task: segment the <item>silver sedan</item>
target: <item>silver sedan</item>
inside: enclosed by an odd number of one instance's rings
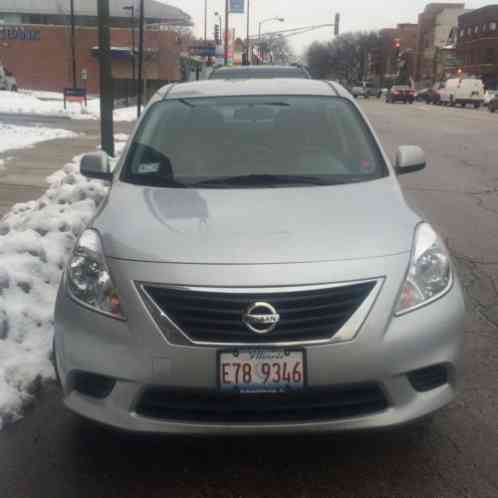
[[[464,306],[461,288],[446,246],[430,223],[407,205],[396,176],[425,168],[424,154],[417,146],[401,146],[392,166],[369,123],[349,93],[337,84],[317,80],[267,80],[212,81],[166,86],[150,103],[113,172],[104,153],[89,154],[82,159],[81,174],[112,183],[108,198],[79,239],[65,271],[56,306],[55,358],[66,406],[78,414],[113,427],[142,432],[197,434],[289,433],[390,427],[425,418],[449,403],[456,395],[461,375]]]

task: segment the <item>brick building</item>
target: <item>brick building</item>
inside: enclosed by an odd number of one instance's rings
[[[72,60],[69,3],[64,11],[60,7],[62,2],[55,0],[3,0],[0,9],[0,59],[8,69],[16,75],[19,87],[41,90],[61,91],[67,87],[72,87]],[[190,17],[179,9],[151,0],[146,0],[145,62],[144,73],[149,87],[154,88],[167,82],[180,79],[180,54],[182,50],[181,42],[175,27],[191,25]],[[133,37],[138,46],[137,20],[130,16],[131,10],[126,8],[131,3],[124,0],[111,0],[111,39],[115,87],[117,96],[123,96],[133,88],[132,73]],[[97,93],[99,85],[98,40],[96,1],[76,0],[76,27],[75,42],[78,86],[87,88],[90,93]]]
[[[498,89],[498,5],[490,5],[459,16],[458,22],[458,31],[457,54],[463,65],[462,69],[464,74],[476,76],[482,79],[487,88]]]
[[[440,51],[445,49],[448,45],[448,40],[452,31],[458,24],[458,17],[465,12],[465,3],[430,3],[426,7],[423,13],[419,14],[418,23],[415,79],[420,85],[424,86],[431,85],[444,71],[444,63],[447,54],[440,54]]]

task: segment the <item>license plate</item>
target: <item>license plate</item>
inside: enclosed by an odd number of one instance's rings
[[[303,389],[305,385],[304,351],[275,350],[239,350],[219,353],[219,386],[222,391],[257,392],[285,392]]]

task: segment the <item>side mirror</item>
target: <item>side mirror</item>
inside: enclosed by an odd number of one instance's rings
[[[397,175],[400,175],[420,171],[426,167],[425,153],[419,146],[400,146],[396,155],[395,170]]]
[[[113,175],[110,168],[109,156],[105,152],[101,151],[102,152],[97,152],[85,154],[81,159],[80,170],[81,174],[86,177],[92,179],[96,179],[108,181],[113,181]]]

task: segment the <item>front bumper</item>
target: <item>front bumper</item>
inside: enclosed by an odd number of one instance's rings
[[[379,262],[372,277],[382,275],[386,277],[385,284],[365,322],[353,340],[347,342],[305,346],[308,384],[313,387],[340,386],[373,383],[379,386],[386,398],[388,407],[373,414],[329,419],[274,422],[213,422],[158,419],[137,414],[137,406],[145,390],[152,386],[180,389],[201,389],[215,392],[217,384],[217,356],[219,347],[183,346],[169,344],[148,312],[131,282],[152,279],[154,271],[146,264],[114,261],[109,264],[116,275],[128,321],[121,322],[104,317],[73,303],[61,286],[56,309],[56,358],[67,407],[80,415],[107,425],[130,431],[179,434],[230,434],[322,432],[390,427],[422,418],[443,407],[455,397],[461,373],[464,310],[462,293],[457,278],[449,293],[430,305],[401,317],[393,317],[392,311],[409,255],[396,255]],[[296,273],[308,275],[310,282],[347,280],[343,276],[364,277],[366,267],[356,262],[342,262],[340,268],[335,264],[319,264],[303,273],[303,267],[285,272],[283,268],[256,268],[244,273],[244,282],[240,277],[240,268],[226,269],[216,285],[227,286],[229,282],[246,285],[270,285],[279,279],[278,285],[289,285],[298,281]],[[82,394],[74,388],[74,372],[89,372],[110,377],[116,381],[111,393],[102,399]],[[448,373],[447,383],[426,392],[416,391],[406,374],[434,365],[444,365]],[[193,270],[198,283],[205,286],[211,277],[199,267]],[[174,265],[167,265],[168,276],[155,275],[162,280],[178,284],[171,270]],[[186,279],[184,270],[177,278]]]

